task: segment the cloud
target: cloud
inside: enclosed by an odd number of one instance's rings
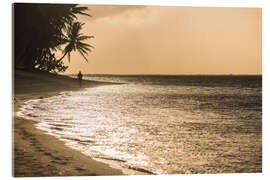
[[[239,74],[250,74],[261,73],[261,10],[252,8],[215,8],[195,7],[141,6],[120,6],[112,5],[108,6],[104,5],[87,5],[91,9],[90,14],[94,17],[88,19],[83,29],[84,34],[94,34],[95,38],[88,41],[95,47],[94,52],[89,55],[89,64],[80,63],[84,60],[79,54],[73,53],[73,60],[70,65],[69,73],[73,72],[77,73],[79,69],[86,73],[117,74],[205,74],[224,74],[228,73]]]

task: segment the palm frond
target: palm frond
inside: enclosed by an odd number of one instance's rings
[[[94,45],[93,47],[92,45],[81,42],[78,42],[77,44],[82,47],[84,48],[85,47],[89,47],[94,49]]]
[[[73,6],[72,11],[74,14],[79,14],[91,17],[91,15],[87,13],[83,12],[89,10],[88,7],[74,7]]]
[[[78,47],[78,51],[82,51],[84,54],[88,55],[88,51],[91,52],[91,49],[86,48]]]
[[[69,51],[67,54],[68,58],[68,62],[70,62],[70,58],[71,56]]]
[[[88,61],[88,60],[85,56],[83,52],[79,49],[78,52],[79,50],[79,52],[83,57],[86,61],[87,63]]]
[[[79,36],[78,39],[79,41],[89,39],[94,38],[94,36],[89,36],[83,35],[85,36]]]

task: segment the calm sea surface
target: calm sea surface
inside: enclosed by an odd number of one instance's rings
[[[116,163],[122,167],[152,172],[157,174],[204,173],[262,172],[262,76],[112,76],[100,75],[98,76],[87,76],[83,78],[100,81],[119,82],[126,84],[101,86],[94,88],[87,88],[83,90],[74,92],[64,92],[57,96],[48,98],[28,101],[18,114],[21,116],[38,121],[37,127],[65,141],[67,145],[95,158]]]

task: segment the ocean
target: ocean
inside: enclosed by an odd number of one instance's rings
[[[223,76],[209,75],[184,75],[178,76],[148,75],[85,75],[84,79],[99,81],[122,83],[83,89],[79,91],[68,91],[52,97],[27,101],[18,114],[20,116],[37,121],[37,128],[41,129],[65,142],[67,146],[78,150],[92,158],[123,168],[156,174],[232,173],[249,172],[262,172],[262,76],[230,75]]]

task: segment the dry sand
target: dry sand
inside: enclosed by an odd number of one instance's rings
[[[13,130],[13,175],[16,177],[26,177],[49,176],[72,176],[107,175],[121,175],[123,174],[121,170],[115,169],[106,164],[94,160],[89,157],[84,155],[78,151],[72,149],[65,146],[63,142],[50,135],[49,135],[42,131],[35,128],[35,122],[18,117],[14,113]],[[31,99],[44,98],[55,95],[62,91],[69,90],[76,90],[80,89],[77,80],[64,76],[37,72],[33,73],[22,71],[15,71],[14,76],[14,94],[13,101],[14,107],[13,112],[17,112],[22,104],[26,101]],[[91,81],[83,81],[83,87],[92,87],[109,84],[110,83],[106,83]]]

